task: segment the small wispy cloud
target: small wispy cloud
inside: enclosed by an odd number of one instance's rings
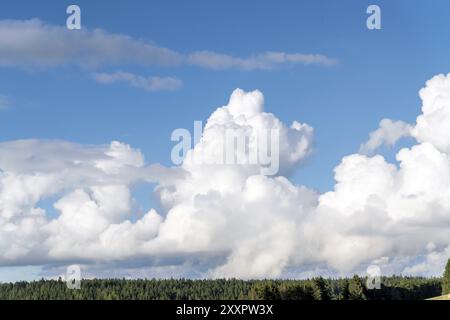
[[[267,52],[262,54],[258,54],[245,58],[234,57],[230,55],[222,54],[210,51],[199,51],[191,54],[187,57],[189,64],[211,69],[219,70],[226,69],[259,70],[269,70],[285,64],[296,64],[309,65],[314,64],[327,66],[331,66],[337,64],[338,60],[319,54],[304,54],[296,53],[292,54],[281,52]]]
[[[173,77],[145,77],[128,72],[119,71],[112,73],[93,73],[92,78],[97,82],[103,84],[110,84],[118,82],[122,82],[127,83],[132,86],[138,88],[143,89],[147,91],[172,91],[177,89],[182,86],[182,82],[180,79]]]
[[[91,30],[84,28],[78,32],[72,32],[61,26],[57,26],[45,23],[38,19],[30,20],[0,20],[0,66],[33,68],[46,68],[70,65],[76,65],[85,68],[95,68],[105,66],[130,64],[144,66],[154,65],[163,66],[177,65],[182,61],[179,54],[169,49],[136,39],[126,35],[109,33],[98,29]]]
[[[10,109],[8,108],[12,107],[13,102],[11,98],[9,96],[3,95],[0,94],[0,111],[3,110]]]
[[[108,66],[118,66],[123,67],[128,65],[173,67],[183,65],[189,65],[212,70],[237,69],[244,70],[269,70],[281,65],[309,65],[313,64],[327,66],[336,64],[337,60],[321,54],[270,52],[256,53],[247,57],[239,57],[213,51],[197,51],[182,53],[172,49],[159,46],[153,43],[122,34],[111,33],[103,30],[84,28],[78,32],[72,32],[61,26],[57,26],[45,23],[38,19],[29,20],[0,20],[0,67],[46,68],[70,65],[93,69]]]
[[[379,124],[379,128],[369,134],[369,140],[362,144],[360,147],[359,153],[364,154],[370,154],[380,147],[384,145],[389,146],[393,146],[399,139],[411,136],[412,129],[411,125],[402,121],[394,121],[390,119],[383,119]]]

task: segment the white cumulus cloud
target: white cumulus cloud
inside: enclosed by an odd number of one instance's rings
[[[419,142],[430,142],[437,148],[442,151],[448,153],[450,152],[450,130],[447,129],[450,122],[450,76],[441,74],[427,81],[425,88],[421,89],[419,93],[423,103],[422,106],[422,113],[417,119],[417,123],[413,131],[413,135]]]
[[[118,141],[104,146],[89,146],[60,141],[25,140],[0,143],[0,264],[14,266],[34,264],[56,266],[66,263],[78,262],[100,274],[118,274],[117,269],[134,270],[181,275],[192,274],[203,277],[232,277],[249,278],[278,277],[288,274],[314,274],[318,269],[337,276],[364,271],[367,266],[375,263],[381,266],[383,273],[436,275],[441,272],[450,249],[450,152],[445,142],[450,121],[435,121],[434,112],[444,116],[450,109],[447,83],[450,76],[440,75],[427,82],[426,88],[421,91],[424,107],[411,131],[418,143],[398,151],[395,163],[390,163],[381,155],[352,154],[344,157],[335,170],[336,183],[333,190],[321,194],[305,186],[297,185],[290,180],[290,175],[312,151],[313,129],[306,124],[295,121],[287,126],[272,114],[264,111],[264,97],[260,91],[247,92],[238,89],[233,92],[228,103],[213,112],[205,125],[203,137],[188,153],[203,156],[210,164],[222,156],[223,134],[230,127],[252,138],[262,129],[278,129],[280,133],[280,172],[270,176],[261,176],[259,164],[238,164],[220,165],[197,163],[194,156],[187,156],[181,166],[168,168],[156,165],[147,166],[140,151]],[[133,185],[141,181],[156,182],[155,194],[160,208],[136,217],[134,213]],[[373,139],[390,144],[400,135],[383,132]],[[51,198],[56,215],[51,215],[41,203]],[[403,123],[381,122],[386,131],[395,127],[404,128]],[[433,135],[427,135],[422,131],[423,123],[433,123]],[[250,143],[247,153],[256,147]]]

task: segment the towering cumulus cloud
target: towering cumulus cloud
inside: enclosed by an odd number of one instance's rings
[[[192,157],[188,156],[182,167],[189,173],[187,178],[179,181],[174,185],[160,188],[159,192],[162,204],[168,209],[167,217],[161,226],[158,240],[163,242],[163,248],[175,248],[183,252],[200,252],[223,253],[225,260],[224,264],[211,271],[213,276],[261,277],[279,275],[295,251],[297,228],[301,221],[312,209],[316,202],[317,196],[314,191],[292,185],[284,176],[266,177],[261,175],[258,165],[230,165],[222,166],[203,164],[198,165],[188,160],[203,157],[205,163],[217,163],[215,157],[222,157],[220,150],[223,149],[225,131],[230,128],[247,135],[252,142],[260,129],[277,129],[280,133],[280,172],[288,172],[297,165],[310,153],[312,141],[312,128],[307,125],[294,122],[289,128],[280,122],[274,115],[263,111],[264,96],[258,91],[246,93],[238,89],[232,94],[228,105],[217,109],[211,116],[206,123],[202,139],[192,151]],[[250,149],[255,147],[254,143],[250,145]]]
[[[322,194],[306,187],[293,184],[288,178],[312,151],[313,128],[295,121],[288,127],[272,114],[264,112],[264,97],[259,91],[247,92],[238,89],[233,92],[228,104],[213,112],[205,125],[203,135],[179,167],[166,168],[159,165],[146,165],[141,152],[117,141],[105,146],[84,146],[62,141],[25,140],[0,143],[0,264],[6,266],[31,264],[53,266],[76,262],[84,265],[86,269],[101,265],[113,274],[119,269],[146,267],[158,271],[158,276],[170,275],[174,268],[181,269],[181,275],[195,274],[205,277],[230,277],[255,278],[322,273],[341,274],[364,271],[369,264],[379,264],[384,273],[439,274],[450,251],[450,76],[439,75],[430,80],[420,94],[423,101],[422,113],[411,126],[402,122],[384,122],[378,133],[371,136],[370,152],[383,143],[393,144],[398,137],[408,134],[417,139],[417,145],[398,151],[396,163],[388,163],[382,155],[370,156],[355,154],[344,157],[335,170],[336,185],[332,191]],[[261,164],[218,164],[224,147],[224,134],[229,128],[246,136],[250,142],[248,148],[236,152],[250,153],[259,146],[253,142],[260,131],[276,129],[279,133],[279,171],[274,175],[261,175]],[[158,212],[153,209],[142,215],[136,215],[132,187],[140,181],[156,183],[155,194],[159,201]]]
[[[322,259],[327,261],[328,265],[342,270],[355,268],[359,264],[382,257],[387,267],[402,271],[402,264],[409,273],[419,269],[421,273],[430,274],[442,269],[444,261],[448,256],[450,241],[450,151],[449,147],[450,105],[450,75],[439,75],[430,80],[420,93],[423,102],[422,111],[412,129],[412,135],[419,141],[414,147],[401,149],[396,156],[398,164],[390,164],[381,156],[368,157],[356,154],[345,157],[335,171],[336,184],[334,191],[321,195],[314,220],[319,221],[328,220],[330,228],[323,230],[323,242],[320,248]],[[421,268],[410,267],[418,257]],[[425,269],[423,260],[428,261],[429,266]],[[432,259],[428,257],[441,257]]]

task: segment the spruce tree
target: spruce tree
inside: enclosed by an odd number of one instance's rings
[[[341,300],[348,300],[350,299],[349,282],[347,279],[344,279],[343,284],[342,291],[340,297]]]
[[[349,289],[349,299],[354,300],[367,300],[366,289],[365,287],[362,279],[356,275],[354,275],[354,276],[351,280],[350,279],[348,291]]]
[[[281,298],[280,292],[277,285],[271,281],[258,281],[252,288],[249,294],[249,298],[252,300],[280,300]]]
[[[450,294],[450,258],[447,263],[443,277],[442,288],[442,293],[443,295]]]
[[[329,290],[325,281],[322,277],[317,278],[313,279],[313,294],[314,300],[331,300],[331,296]]]

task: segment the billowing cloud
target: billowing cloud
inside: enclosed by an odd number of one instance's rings
[[[435,265],[430,266],[430,257],[447,255],[450,242],[450,156],[441,134],[446,135],[449,122],[442,121],[434,122],[433,136],[425,136],[422,130],[424,122],[433,106],[443,115],[450,110],[448,91],[449,74],[435,76],[420,93],[424,105],[422,109],[424,113],[417,118],[417,124],[411,128],[403,123],[386,122],[388,128],[397,127],[395,137],[398,133],[411,131],[419,142],[410,148],[402,148],[396,155],[397,164],[388,163],[380,154],[370,157],[357,154],[346,156],[335,170],[336,185],[333,191],[321,195],[314,219],[320,221],[328,221],[323,228],[323,243],[318,251],[331,267],[343,270],[351,270],[368,260],[384,257],[394,265],[395,261],[415,258],[427,261],[419,263],[433,268],[421,272],[428,275],[443,268],[442,260],[435,259]],[[421,270],[398,264],[397,271],[411,272]],[[375,134],[372,140],[389,140],[385,136],[381,139]]]
[[[80,66],[86,68],[97,68],[107,66],[124,66],[128,65],[149,66],[165,66],[192,65],[214,70],[234,68],[246,70],[263,69],[268,69],[285,64],[308,64],[331,65],[336,63],[335,59],[318,54],[312,54],[273,52],[255,55],[248,58],[241,58],[209,51],[201,51],[184,54],[172,49],[162,47],[150,42],[134,38],[127,35],[110,33],[99,29],[90,30],[84,27],[80,30],[67,30],[65,26],[58,26],[47,24],[37,19],[29,20],[0,20],[0,66],[10,67],[45,68],[70,65]]]
[[[141,153],[122,143],[114,142],[107,146],[83,146],[61,141],[22,140],[0,144],[0,165],[2,169],[0,195],[0,229],[2,233],[0,264],[6,265],[63,263],[67,261],[96,262],[109,262],[148,258],[168,260],[175,256],[184,259],[206,256],[212,269],[203,271],[205,275],[214,276],[238,275],[245,277],[275,275],[282,271],[293,249],[297,222],[315,206],[317,192],[292,185],[285,176],[261,177],[259,164],[239,165],[212,165],[189,162],[194,157],[188,157],[180,168],[165,169],[159,166],[145,166]],[[204,155],[206,161],[218,156],[223,134],[229,127],[253,137],[262,129],[275,129],[280,131],[280,172],[288,173],[311,153],[313,129],[307,125],[296,122],[287,127],[272,114],[264,112],[264,97],[259,91],[247,92],[237,89],[232,95],[228,104],[217,109],[206,123],[202,139],[190,153]],[[159,213],[152,209],[137,220],[133,220],[131,186],[140,181],[158,181],[156,192],[163,211]],[[53,197],[57,216],[52,218],[40,205],[41,201]],[[249,270],[238,271],[248,258],[255,263]],[[222,266],[216,266],[220,260],[228,260]],[[259,212],[256,226],[254,212]],[[260,241],[272,243],[263,245]],[[278,239],[281,232],[283,239]]]
[[[127,83],[132,86],[138,88],[143,89],[147,91],[172,91],[177,89],[182,86],[182,82],[180,79],[173,77],[145,77],[133,74],[128,72],[119,71],[112,73],[93,73],[92,75],[93,79],[99,83],[104,84],[110,84],[118,82],[122,82]]]
[[[360,149],[360,153],[367,154],[371,153],[381,146],[384,145],[392,147],[400,138],[412,136],[411,135],[412,126],[402,121],[393,121],[390,119],[383,119],[380,123],[378,129],[370,133],[368,141],[361,145]]]
[[[95,272],[105,275],[105,269],[113,269],[112,274],[122,267],[128,270],[145,270],[159,274],[186,274],[182,269],[201,277],[238,277],[245,278],[278,277],[287,274],[313,274],[318,270],[339,275],[365,271],[367,265],[378,264],[384,273],[397,273],[435,275],[441,272],[450,249],[450,154],[445,138],[450,122],[435,121],[434,111],[444,116],[450,109],[447,84],[450,76],[439,75],[428,82],[426,88],[421,91],[424,107],[411,131],[418,143],[398,151],[395,163],[390,163],[381,155],[352,154],[344,157],[335,170],[336,183],[332,191],[321,194],[307,187],[293,184],[289,176],[311,152],[313,129],[306,124],[295,121],[288,127],[272,114],[264,111],[264,97],[260,91],[246,92],[238,89],[233,92],[227,105],[216,109],[206,122],[203,135],[179,167],[147,166],[140,152],[125,144],[114,142],[106,146],[85,146],[59,141],[24,140],[0,143],[0,265],[54,265],[77,262],[94,271],[100,264],[106,268]],[[230,128],[248,136],[250,142],[261,129],[277,129],[280,133],[279,161],[280,169],[277,174],[265,176],[260,174],[261,165],[255,164],[236,164],[218,165],[216,160],[222,156],[224,132]],[[159,202],[159,210],[152,209],[137,218],[134,214],[132,186],[140,181],[156,182],[155,195]],[[41,203],[51,198],[56,215],[51,215]],[[433,123],[433,136],[425,135],[422,130],[423,123]],[[394,140],[383,135],[377,140],[389,143]],[[250,152],[255,146],[251,142],[245,152]],[[397,126],[393,121],[387,127]],[[203,162],[196,162],[200,155]]]
[[[109,250],[109,241],[101,242],[102,237],[108,238],[108,230],[121,230],[116,236],[131,228],[143,239],[149,235],[141,233],[150,229],[159,219],[152,210],[130,227],[132,201],[129,186],[140,181],[160,181],[165,182],[184,176],[176,169],[169,171],[157,165],[144,166],[142,154],[122,143],[114,142],[106,146],[84,146],[62,141],[20,140],[0,144],[0,265],[18,265],[32,263],[45,263],[78,257],[80,259],[114,257],[118,254]],[[39,203],[49,197],[58,197],[53,206],[58,213],[58,218],[52,219]]]
[[[237,89],[232,93],[228,105],[217,109],[207,121],[201,140],[186,158],[182,166],[189,174],[186,179],[178,181],[175,185],[158,188],[162,206],[169,209],[167,215],[161,226],[158,238],[158,245],[185,252],[219,252],[225,254],[226,262],[210,271],[210,275],[216,277],[254,277],[277,276],[287,264],[290,256],[294,255],[299,222],[311,212],[317,200],[317,193],[304,187],[294,185],[284,176],[265,177],[260,175],[260,165],[207,165],[224,156],[219,152],[223,149],[225,132],[229,128],[243,133],[250,131],[248,139],[252,142],[260,129],[275,129],[280,131],[279,163],[281,173],[287,175],[310,154],[312,146],[312,128],[307,125],[295,122],[289,127],[285,125],[272,114],[264,112],[264,98],[260,91],[247,92]],[[198,164],[190,160],[202,157],[204,162]],[[256,146],[250,143],[247,154]]]
[[[448,153],[450,152],[450,130],[447,129],[450,122],[450,77],[442,74],[433,78],[426,83],[426,87],[422,89],[419,93],[423,103],[422,108],[422,113],[417,119],[417,123],[413,131],[413,135],[419,142],[430,142],[437,148],[442,151]]]

